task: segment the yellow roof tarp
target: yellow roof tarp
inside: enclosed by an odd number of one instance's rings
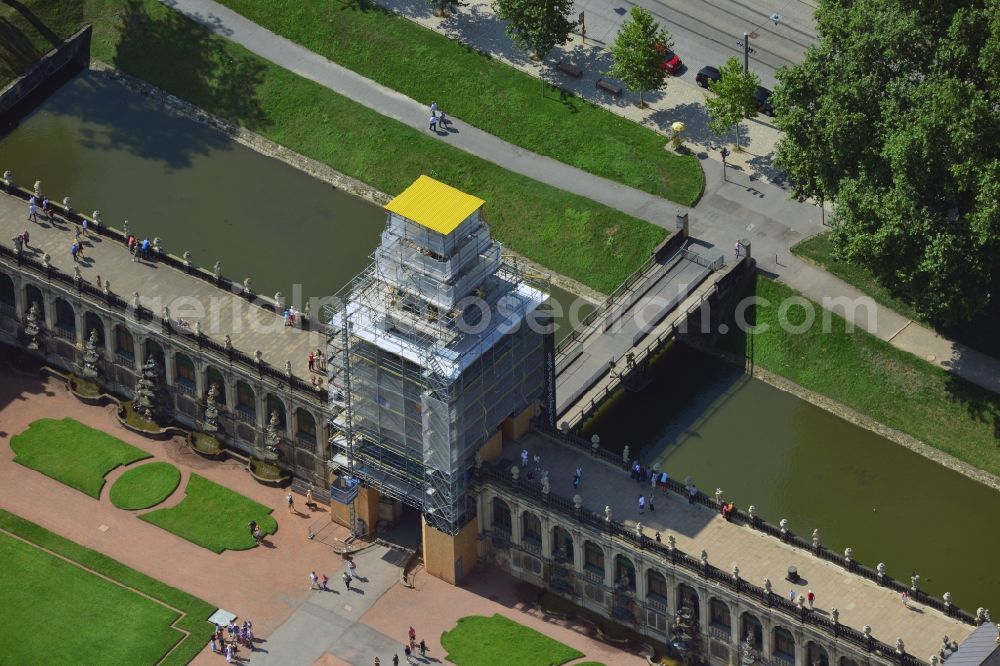
[[[386,210],[406,218],[443,235],[448,234],[486,202],[482,200],[422,174],[417,180],[385,206]]]

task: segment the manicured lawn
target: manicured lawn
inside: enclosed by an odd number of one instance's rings
[[[41,419],[34,422],[23,432],[11,438],[10,444],[16,455],[15,462],[38,471],[95,498],[99,498],[107,473],[119,466],[147,458],[151,455],[118,439],[82,424],[74,419],[67,418],[61,420]]]
[[[1000,357],[1000,309],[1000,305],[995,305],[985,313],[974,320],[959,326],[948,328],[939,327],[915,311],[909,303],[895,296],[878,282],[876,277],[866,268],[835,258],[829,231],[801,242],[792,247],[793,253],[814,263],[865,293],[877,302],[909,318],[934,328],[943,335],[995,357]]]
[[[649,129],[550,86],[543,97],[539,80],[448,38],[380,8],[353,0],[334,0],[326,2],[302,2],[298,0],[220,0],[226,5],[265,27],[363,75],[428,105],[434,100],[446,112],[507,141],[590,172],[690,206],[700,198],[704,177],[698,159],[664,150],[666,138]]]
[[[768,330],[746,335],[736,330],[723,337],[722,344],[731,351],[749,356],[754,362],[807,388],[835,399],[889,426],[909,434],[976,467],[1000,475],[1000,397],[952,375],[859,329],[847,334],[845,321],[812,303],[816,322],[800,335],[785,330],[779,325],[778,310],[784,298],[801,295],[784,285],[762,277],[750,282],[747,294],[768,299],[770,305],[751,308],[747,317],[748,322],[768,326]],[[805,322],[806,312],[801,306],[792,306],[787,313],[787,322],[795,326]],[[831,318],[830,332],[823,333],[824,313]],[[737,329],[732,319],[729,323],[731,331]]]
[[[4,562],[0,576],[0,623],[4,634],[2,662],[14,664],[96,663],[113,664],[156,664],[173,647],[173,651],[162,663],[169,665],[186,664],[202,650],[213,628],[206,621],[214,609],[209,604],[146,576],[96,552],[69,541],[13,514],[0,509],[0,528],[25,539],[28,544],[0,532],[0,561]],[[170,626],[176,619],[178,628],[190,632],[190,637]],[[72,562],[61,559],[40,548],[57,553]],[[162,604],[181,610],[181,615]],[[122,585],[98,576],[96,572]],[[153,599],[139,595],[137,589]]]
[[[83,19],[94,24],[93,56],[160,87],[211,112],[264,135],[281,144],[390,193],[399,193],[423,172],[486,200],[485,216],[499,241],[546,267],[608,294],[647,259],[651,250],[667,236],[665,230],[580,197],[505,170],[380,115],[318,85],[279,68],[203,28],[155,0],[83,0]],[[24,0],[44,20],[53,8],[67,3],[80,4],[79,0]],[[617,144],[613,163],[631,162],[634,148],[625,142]]]
[[[271,509],[225,487],[208,480],[196,474],[192,474],[189,479],[185,498],[172,508],[157,510],[144,514],[140,518],[205,548],[220,553],[225,550],[244,550],[254,547],[255,543],[248,529],[249,521],[256,520],[264,534],[272,534],[278,529],[274,518],[270,516]]]
[[[162,462],[152,462],[127,471],[113,485],[110,492],[110,498],[113,504],[119,508],[129,510],[136,510],[148,508],[162,502],[174,492],[179,484],[181,477],[180,471],[170,463]]]
[[[516,663],[520,666],[540,666],[559,665],[583,656],[580,652],[496,613],[493,617],[469,616],[461,618],[456,627],[442,635],[441,644],[447,652],[447,659],[458,666],[503,666]]]

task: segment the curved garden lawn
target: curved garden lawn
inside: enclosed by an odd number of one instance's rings
[[[170,463],[162,462],[152,462],[127,471],[115,482],[110,491],[110,500],[118,508],[129,510],[145,509],[161,503],[175,491],[180,482],[181,476],[180,471]]]

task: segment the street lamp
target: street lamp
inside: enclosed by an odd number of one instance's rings
[[[720,153],[723,163],[723,170],[724,182],[728,182],[727,175],[727,165],[726,160],[730,153],[726,147],[721,147]]]

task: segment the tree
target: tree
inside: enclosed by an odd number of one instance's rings
[[[776,148],[776,162],[793,180],[793,195],[834,201],[832,242],[838,257],[871,269],[878,281],[937,323],[954,326],[980,313],[1000,289],[1000,119],[1000,72],[995,64],[1000,51],[1000,0],[859,0],[850,3],[824,0],[816,14],[819,43],[810,48],[803,63],[780,71],[772,101],[783,136]]]
[[[565,44],[575,23],[568,18],[573,9],[573,0],[493,0],[493,8],[499,19],[509,21],[506,30],[509,37],[521,48],[531,51],[541,67],[542,61],[555,46]],[[544,93],[544,80],[541,85]]]
[[[642,93],[647,90],[658,90],[664,85],[666,78],[666,70],[662,67],[664,52],[673,47],[673,40],[669,33],[657,24],[649,11],[639,6],[632,6],[630,19],[623,23],[612,46],[613,64],[609,72],[609,76],[622,80],[626,85],[639,92],[640,106],[644,106]]]
[[[739,123],[746,118],[756,114],[756,104],[755,93],[760,79],[754,72],[746,72],[737,58],[731,57],[720,70],[721,80],[710,82],[709,88],[716,95],[706,98],[706,105],[710,118],[709,127],[717,134],[721,135],[727,132],[734,125],[736,129],[736,149],[740,150],[740,136]]]

